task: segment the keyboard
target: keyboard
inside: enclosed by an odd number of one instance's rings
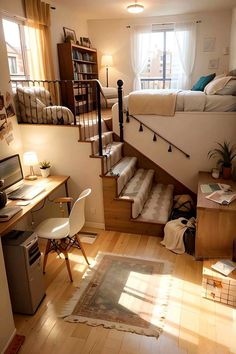
[[[23,185],[16,190],[8,194],[8,198],[12,200],[19,200],[17,199],[26,200],[30,200],[37,196],[39,194],[46,189],[42,186],[28,185]]]
[[[7,221],[10,219],[16,214],[23,209],[19,206],[8,206],[10,207],[5,207],[1,209],[0,210],[0,222]]]

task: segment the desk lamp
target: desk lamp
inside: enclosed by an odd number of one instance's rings
[[[113,60],[112,55],[103,55],[101,61],[101,65],[106,67],[106,85],[108,88],[108,68],[112,66],[113,64]]]
[[[33,180],[37,179],[37,177],[34,172],[33,166],[37,165],[38,164],[38,160],[37,156],[35,152],[31,151],[32,152],[25,152],[23,155],[23,159],[24,165],[29,166],[30,166],[30,174],[25,177],[25,179],[29,180]]]

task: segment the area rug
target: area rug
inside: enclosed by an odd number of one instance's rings
[[[85,323],[92,326],[97,326],[102,325],[106,328],[114,328],[118,330],[126,331],[144,335],[158,337],[162,330],[167,307],[168,294],[171,282],[171,275],[172,265],[168,262],[161,260],[150,260],[105,253],[99,253],[93,266],[89,268],[82,281],[81,287],[77,290],[73,297],[66,306],[62,316],[67,321]]]

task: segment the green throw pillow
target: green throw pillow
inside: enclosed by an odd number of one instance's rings
[[[204,76],[200,77],[200,78],[193,86],[191,90],[194,91],[204,91],[205,86],[215,78],[216,74],[214,73],[215,74],[211,74],[207,76]]]

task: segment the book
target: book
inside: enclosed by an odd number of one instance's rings
[[[236,269],[236,263],[235,263],[231,261],[226,259],[227,260],[221,260],[216,262],[215,264],[211,265],[211,268],[226,276],[227,276],[233,271]]]
[[[221,190],[227,191],[231,190],[231,186],[226,184],[216,183],[212,183],[208,184],[201,184],[201,192],[204,193],[212,193],[216,191]]]
[[[236,199],[236,192],[231,191],[225,192],[224,190],[220,190],[212,193],[211,194],[206,196],[206,198],[219,204],[224,205],[228,205],[233,201]]]

